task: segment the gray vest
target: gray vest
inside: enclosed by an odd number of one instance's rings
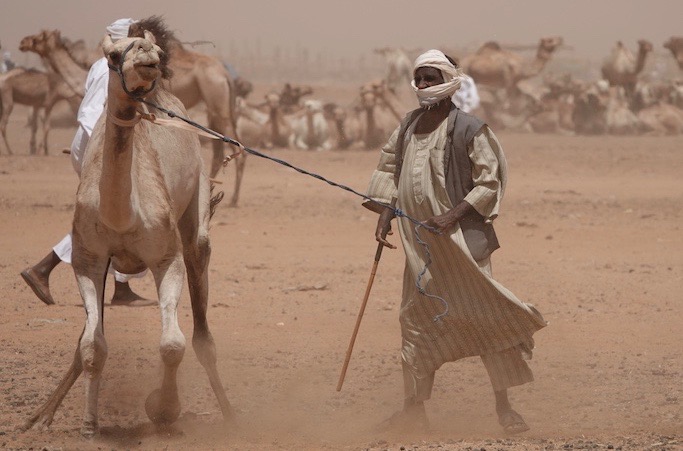
[[[444,171],[446,179],[446,188],[449,199],[454,207],[459,204],[474,187],[471,165],[467,149],[469,144],[485,123],[479,119],[462,111],[453,104],[448,117],[446,150],[444,161]],[[473,210],[460,221],[460,226],[466,243],[474,259],[478,261],[485,259],[495,250],[500,247],[492,224],[484,222],[484,218],[477,212]],[[397,184],[401,173],[407,134],[411,125],[424,110],[417,109],[407,114],[401,124],[395,151],[396,159],[395,179]]]

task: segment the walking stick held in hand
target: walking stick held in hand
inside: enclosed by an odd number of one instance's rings
[[[369,297],[372,286],[384,245],[380,242],[378,244],[371,272],[366,289],[364,297],[357,318],[355,325],[347,351],[344,363],[336,389],[337,391],[341,391],[345,376],[350,360],[354,345]],[[393,199],[391,204],[393,208],[396,203],[396,199]],[[389,227],[387,231],[391,228]]]

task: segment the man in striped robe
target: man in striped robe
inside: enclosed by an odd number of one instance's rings
[[[507,172],[505,158],[497,138],[484,122],[459,110],[450,99],[459,86],[461,72],[452,60],[437,50],[430,50],[416,59],[412,84],[421,107],[407,115],[382,149],[379,164],[372,176],[367,196],[387,204],[395,201],[398,209],[440,233],[429,233],[423,228],[419,229],[419,238],[425,242],[430,255],[426,254],[412,223],[405,217],[398,218],[398,226],[406,256],[400,317],[402,336],[401,351],[405,392],[404,408],[389,420],[392,425],[428,427],[423,401],[430,398],[436,370],[444,363],[470,356],[480,356],[489,374],[494,391],[499,422],[508,433],[518,433],[529,429],[520,414],[513,410],[508,398],[508,388],[532,381],[533,375],[525,360],[530,358],[533,345],[532,335],[547,324],[540,313],[531,305],[520,300],[491,276],[490,254],[499,246],[491,223],[497,216],[505,187]],[[363,205],[380,214],[376,232],[376,240],[391,248],[396,248],[385,239],[395,211],[368,200]],[[431,257],[424,276],[419,276]],[[416,283],[419,277],[422,290]]]

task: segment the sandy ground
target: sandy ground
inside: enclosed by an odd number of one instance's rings
[[[50,279],[57,306],[44,306],[18,277],[21,270],[42,258],[70,227],[77,181],[68,157],[58,152],[70,143],[73,129],[58,129],[52,134],[51,157],[28,157],[25,114],[14,114],[9,133],[17,156],[0,158],[0,289],[4,295],[4,314],[0,316],[0,449],[561,449],[565,448],[680,449],[683,443],[682,325],[683,235],[680,224],[683,214],[683,138],[610,137],[598,138],[500,134],[511,171],[507,195],[497,227],[502,247],[494,256],[494,276],[522,299],[535,304],[551,324],[536,335],[537,348],[531,364],[537,381],[511,391],[511,400],[533,429],[520,436],[506,437],[498,425],[488,378],[478,357],[448,364],[438,371],[432,400],[426,404],[433,430],[423,435],[376,431],[376,425],[402,406],[398,311],[404,255],[401,250],[384,253],[342,392],[334,391],[375,252],[375,216],[359,206],[359,198],[273,163],[250,156],[239,209],[219,208],[213,220],[209,310],[224,387],[238,414],[238,425],[225,426],[203,370],[189,347],[178,374],[183,414],[172,430],[155,431],[144,412],[144,397],[160,383],[158,308],[107,307],[105,324],[109,350],[100,399],[101,436],[91,442],[79,438],[84,386],[79,380],[60,408],[49,431],[15,431],[48,396],[69,365],[85,318],[70,266],[61,264]],[[377,152],[345,151],[314,152],[275,150],[274,155],[363,191],[379,156]],[[180,325],[189,339],[193,327],[186,289],[181,300]],[[152,277],[132,282],[135,290],[155,298]],[[234,172],[230,167],[220,177],[229,196]]]

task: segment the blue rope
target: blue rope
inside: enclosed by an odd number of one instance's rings
[[[376,200],[345,185],[330,180],[320,175],[295,166],[284,160],[273,157],[262,153],[254,149],[245,146],[238,141],[199,124],[170,110],[162,107],[154,103],[133,95],[130,92],[129,95],[142,103],[151,106],[173,118],[177,118],[205,132],[210,134],[227,143],[241,148],[247,152],[258,157],[269,160],[292,169],[298,172],[312,177],[322,181],[332,186],[342,189],[383,207],[391,209],[396,217],[405,218],[415,225],[415,232],[418,243],[423,246],[425,250],[426,262],[424,267],[418,276],[416,283],[417,289],[421,294],[429,298],[437,299],[444,304],[445,308],[444,312],[435,316],[433,320],[436,322],[448,314],[449,310],[449,305],[444,299],[438,296],[428,294],[425,289],[421,285],[421,281],[431,263],[431,256],[428,244],[419,237],[419,228],[424,228],[433,233],[440,234],[438,230],[421,222],[405,213],[404,211],[389,204]]]
[[[418,244],[422,245],[425,250],[425,264],[422,270],[418,275],[416,282],[418,292],[424,296],[440,301],[444,306],[444,311],[433,318],[433,322],[437,322],[449,313],[449,305],[446,300],[441,297],[427,293],[425,288],[421,284],[422,279],[426,272],[429,266],[432,262],[429,247],[426,241],[422,240],[419,233],[419,227],[426,227],[422,224],[415,226],[415,234]]]

